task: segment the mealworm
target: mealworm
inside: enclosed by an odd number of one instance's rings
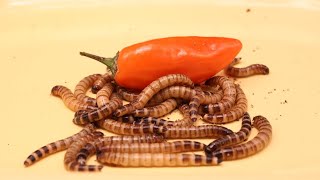
[[[238,144],[248,139],[249,136],[251,131],[251,119],[248,113],[245,113],[242,118],[242,124],[241,128],[238,132],[231,134],[225,136],[218,139],[217,139],[209,144],[205,149],[206,153],[210,153],[218,150],[224,147],[236,144]]]
[[[116,152],[123,153],[177,153],[195,151],[200,151],[204,150],[205,146],[204,144],[196,141],[192,141],[185,140],[181,141],[168,142],[154,143],[143,143],[123,144],[112,144],[101,147],[100,147],[98,151],[114,153]]]
[[[138,96],[140,94],[132,93],[134,92],[129,92],[129,91],[119,86],[117,86],[116,90],[119,95],[125,100],[129,102],[131,102],[135,100]]]
[[[171,75],[163,76],[156,80],[151,83],[144,89],[142,91],[136,99],[132,102],[119,108],[119,109],[115,111],[115,116],[119,117],[132,112],[134,110],[143,108],[147,102],[151,99],[151,97],[162,89],[163,89],[169,86],[176,85],[180,85],[193,86],[193,82],[187,76],[180,74],[169,74]]]
[[[168,99],[162,103],[156,106],[139,109],[134,110],[131,114],[133,114],[133,116],[140,117],[148,117],[146,116],[153,117],[160,117],[165,115],[168,114],[175,109],[178,104],[177,100],[170,98],[172,99]]]
[[[108,131],[116,134],[129,135],[134,135],[152,133],[162,133],[166,131],[168,129],[167,128],[163,126],[159,126],[152,124],[131,124],[115,121],[117,120],[109,119],[106,119],[98,121],[95,123],[100,127]]]
[[[96,99],[98,107],[101,107],[105,105],[109,102],[110,97],[113,91],[114,87],[112,83],[107,83],[101,88],[100,88],[96,95]]]
[[[129,167],[167,167],[190,166],[196,166],[213,165],[217,165],[221,162],[221,158],[211,156],[207,156],[196,154],[191,154],[169,153],[117,153],[101,152],[97,152],[97,161],[104,164],[116,166]]]
[[[230,109],[223,113],[210,114],[206,114],[203,116],[203,120],[207,122],[219,124],[232,122],[239,119],[241,117],[242,117],[247,110],[247,99],[243,91],[238,84],[237,86],[236,84],[236,91],[237,93],[236,98],[236,102],[235,106],[231,107]],[[204,109],[207,110],[209,109],[207,104],[207,106],[204,106]]]
[[[233,77],[246,77],[258,74],[266,75],[269,74],[269,68],[266,66],[262,64],[253,64],[246,67],[240,68],[232,67],[242,59],[240,58],[235,58],[231,64],[225,69],[226,74]]]
[[[257,116],[253,118],[253,127],[254,127],[259,131],[257,135],[251,140],[245,143],[239,145],[228,147],[226,147],[212,153],[208,153],[208,155],[212,155],[214,157],[220,157],[224,160],[234,160],[244,158],[255,154],[259,152],[265,148],[269,143],[271,141],[272,135],[272,127],[268,120],[265,117],[261,116]]]
[[[93,141],[98,138],[101,137],[103,137],[103,133],[97,131],[82,137],[81,137],[75,140],[70,146],[67,150],[64,157],[64,163],[67,170],[74,171],[102,171],[100,170],[104,167],[101,165],[91,165],[79,164],[77,160],[77,155],[84,146],[89,142]]]
[[[113,93],[110,101],[105,105],[94,110],[87,112],[76,113],[74,118],[73,121],[76,124],[86,124],[90,122],[94,122],[105,118],[111,114],[123,104],[122,99],[115,93]]]
[[[59,140],[48,144],[42,147],[35,151],[30,155],[27,158],[24,162],[24,164],[26,167],[31,165],[40,160],[50,155],[63,150],[67,149],[70,145],[72,143],[77,139],[80,137],[86,136],[87,134],[91,133],[96,130],[92,124],[89,124],[79,132],[71,136],[64,139]]]
[[[217,103],[213,104],[209,104],[208,107],[209,114],[213,114],[217,112],[224,112],[229,109],[235,104],[236,96],[236,89],[235,85],[231,80],[226,77],[222,76],[214,76],[214,77],[206,81],[206,84],[209,85],[218,85],[222,88],[223,92],[223,98]]]
[[[94,82],[95,81],[100,77],[101,77],[101,74],[92,74],[82,79],[76,86],[74,92],[75,97],[80,101],[84,102],[91,105],[96,106],[96,101],[95,99],[85,95],[88,89],[90,89],[90,88]]]
[[[84,110],[92,110],[97,109],[96,107],[89,105],[78,100],[74,97],[74,95],[71,90],[66,87],[59,85],[52,87],[51,94],[53,95],[61,98],[66,107],[67,107],[71,110],[75,112],[75,111]]]
[[[104,74],[96,80],[93,82],[92,87],[91,89],[92,93],[96,93],[101,89],[102,89],[105,84],[110,82],[114,80],[112,79],[114,79],[112,75],[108,73],[107,73],[105,74]]]
[[[233,131],[225,127],[212,125],[202,125],[198,126],[168,126],[167,129],[164,134],[165,138],[172,138],[170,139],[179,138],[185,138],[189,139],[194,138],[217,138],[233,133]]]
[[[195,96],[192,97],[189,103],[189,105],[190,111],[189,109],[190,117],[192,122],[196,122],[198,118],[198,109],[201,103],[204,100],[205,96],[204,98],[204,93],[202,91],[198,90],[196,90],[196,92]]]

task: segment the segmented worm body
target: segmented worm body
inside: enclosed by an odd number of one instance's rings
[[[105,105],[110,101],[110,97],[113,91],[114,87],[115,86],[111,83],[107,83],[101,88],[100,88],[96,95],[96,99],[98,107],[101,107]]]
[[[192,97],[189,103],[190,110],[189,110],[191,121],[193,122],[197,121],[198,117],[198,109],[202,101],[203,102],[205,98],[204,95],[204,93],[202,91],[196,90],[196,93],[194,97]]]
[[[176,108],[178,104],[177,100],[170,98],[172,99],[168,99],[162,103],[156,106],[139,109],[137,109],[132,112],[133,116],[140,117],[161,117],[167,114],[168,114]]]
[[[209,144],[205,149],[206,153],[208,153],[216,151],[222,148],[222,147],[226,147],[231,145],[238,144],[248,139],[249,136],[251,131],[251,119],[248,113],[245,113],[243,117],[242,118],[242,124],[241,128],[238,132],[231,134],[225,136],[218,139],[217,139]]]
[[[119,95],[125,100],[129,102],[131,102],[135,100],[138,96],[140,94],[132,93],[134,92],[129,92],[129,91],[119,86],[117,86],[116,90]]]
[[[244,92],[243,91],[238,84],[237,86],[236,84],[236,89],[237,93],[236,98],[236,102],[235,106],[231,107],[230,109],[223,113],[216,113],[212,115],[213,114],[206,114],[203,116],[203,120],[207,122],[218,124],[228,123],[240,119],[238,118],[242,117],[247,110],[247,99]],[[210,111],[208,107],[204,107],[204,109],[206,109]]]
[[[101,152],[97,152],[97,161],[104,164],[116,166],[129,167],[167,167],[190,166],[196,166],[213,165],[217,165],[221,162],[221,158],[211,156],[207,156],[196,154],[191,154],[169,153],[117,153]]]
[[[105,118],[111,114],[123,104],[122,99],[115,93],[113,93],[111,99],[107,104],[103,106],[98,108],[98,109],[87,112],[76,113],[75,118],[74,116],[73,122],[76,124],[86,124],[90,122],[94,122]]]
[[[53,95],[61,98],[66,107],[75,112],[81,110],[91,110],[98,109],[94,106],[92,106],[82,102],[75,98],[75,97],[71,90],[66,87],[59,85],[52,87],[51,94]]]
[[[96,79],[98,80],[95,80],[92,86],[91,90],[93,93],[97,93],[100,89],[102,89],[104,85],[114,80],[113,76],[111,74],[107,73],[105,74],[104,74],[101,76]]]
[[[33,152],[32,154],[28,156],[24,163],[25,166],[29,166],[42,159],[50,155],[55,153],[66,149],[77,139],[85,136],[88,134],[89,134],[96,130],[95,129],[93,125],[89,124],[84,129],[77,133],[71,136],[64,139],[59,140],[55,142],[50,143]]]
[[[164,126],[159,126],[152,124],[131,124],[115,121],[117,120],[109,119],[106,119],[98,121],[95,123],[100,127],[108,131],[116,134],[127,135],[135,135],[153,133],[163,133],[168,129]]]
[[[89,142],[91,142],[98,138],[99,138],[103,137],[103,133],[96,131],[97,132],[93,132],[85,136],[79,138],[74,141],[67,150],[64,157],[64,163],[67,170],[74,171],[99,171],[104,167],[101,165],[91,165],[79,164],[77,160],[77,155],[84,146]]]
[[[253,64],[246,67],[240,68],[232,67],[236,64],[242,59],[240,58],[235,58],[231,64],[225,69],[226,74],[233,77],[246,77],[254,75],[260,74],[264,75],[269,74],[269,68],[266,66],[262,64]]]
[[[169,86],[176,85],[180,85],[193,86],[193,82],[186,76],[181,74],[169,74],[171,75],[164,76],[154,81],[150,84],[144,89],[142,91],[136,99],[132,102],[116,110],[115,115],[119,117],[132,112],[134,110],[143,108],[146,104],[151,98],[154,95],[162,89],[163,89]]]
[[[157,143],[143,143],[123,144],[111,144],[100,148],[99,151],[105,152],[116,153],[114,152],[125,153],[177,153],[195,151],[200,151],[204,150],[205,146],[204,144],[196,141],[191,141],[186,140],[182,141],[167,142]]]
[[[272,127],[268,120],[265,117],[261,116],[257,116],[253,118],[253,126],[259,130],[258,134],[251,140],[245,143],[239,145],[228,147],[226,147],[212,153],[208,153],[206,154],[211,155],[214,157],[220,157],[224,160],[234,160],[244,158],[255,154],[259,152],[265,148],[269,143],[271,141],[272,135]]]
[[[96,99],[92,98],[88,96],[86,96],[86,93],[90,88],[94,82],[95,81],[100,77],[101,77],[101,74],[93,74],[86,77],[85,77],[76,85],[74,93],[75,96],[78,100],[93,106],[96,106]]]
[[[235,104],[236,96],[236,89],[235,85],[232,80],[228,79],[227,77],[221,76],[214,76],[214,77],[206,81],[206,84],[209,85],[218,85],[222,88],[223,92],[223,98],[218,103],[207,105],[209,114],[213,114],[217,112],[224,112],[229,109]]]

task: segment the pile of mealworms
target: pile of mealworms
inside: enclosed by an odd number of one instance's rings
[[[104,74],[94,74],[86,77],[77,84],[74,93],[66,87],[60,85],[52,87],[52,95],[60,97],[66,106],[75,113],[72,123],[84,127],[81,131],[67,138],[50,143],[33,152],[24,162],[24,166],[29,166],[42,159],[59,151],[66,150],[64,158],[64,164],[67,170],[74,171],[100,171],[104,165],[126,167],[165,167],[188,166],[200,166],[217,165],[223,161],[241,159],[255,154],[265,148],[271,140],[272,128],[268,120],[262,116],[255,116],[252,122],[247,110],[247,101],[246,96],[239,84],[235,84],[232,78],[225,76],[215,76],[207,80],[204,84],[196,85],[186,76],[181,74],[172,74],[161,77],[150,84],[140,92],[132,92],[117,85],[110,73]],[[268,74],[269,70],[265,65],[257,64],[242,68],[237,68],[233,66],[239,59],[235,59],[225,70],[226,74],[233,77],[244,77],[256,74]],[[243,120],[239,132],[234,132],[222,125],[239,120]],[[182,119],[170,120],[163,118],[176,109],[182,114]],[[91,165],[87,164],[88,159],[95,154],[99,165]],[[212,143],[206,144],[189,139],[213,139]],[[257,129],[258,133],[252,139],[248,140],[252,127]],[[118,135],[112,136],[106,136],[101,132],[105,130]],[[202,125],[196,125],[195,121],[203,121]],[[92,95],[87,94],[90,88]],[[95,99],[92,94],[96,94]]]

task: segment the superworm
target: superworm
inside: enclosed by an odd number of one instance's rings
[[[236,88],[234,82],[226,77],[222,76],[215,76],[205,82],[208,85],[218,85],[222,88],[223,92],[223,98],[217,103],[213,104],[209,104],[208,107],[209,114],[213,114],[217,112],[224,112],[229,109],[235,104],[236,96]]]
[[[74,95],[71,90],[66,87],[61,85],[57,85],[52,88],[51,93],[53,95],[61,98],[66,107],[75,112],[75,111],[84,110],[93,110],[98,108],[82,102],[75,98]]]
[[[190,117],[192,122],[196,122],[198,118],[198,109],[202,101],[204,101],[205,97],[204,98],[204,93],[202,91],[198,90],[196,90],[196,93],[194,97],[192,97],[189,103],[189,105],[190,111],[189,109]]]
[[[177,100],[176,100],[172,98],[170,99],[168,99],[162,103],[156,106],[143,108],[141,109],[137,109],[132,112],[133,116],[138,117],[161,117],[167,114],[168,114],[176,108],[178,104]]]
[[[238,144],[248,139],[249,136],[251,131],[251,119],[248,113],[245,113],[242,118],[242,124],[241,128],[238,132],[231,134],[225,136],[218,139],[217,139],[209,144],[207,146],[205,149],[206,153],[208,153],[216,151],[224,147],[232,145]]]
[[[242,59],[240,58],[235,58],[231,64],[225,69],[226,74],[233,77],[246,77],[258,74],[266,75],[269,74],[269,69],[266,65],[260,64],[253,64],[246,67],[240,68],[232,67],[236,64]]]
[[[119,95],[125,100],[129,102],[131,102],[135,100],[138,96],[140,94],[132,93],[134,92],[129,92],[129,91],[119,86],[117,86],[116,90]]]
[[[42,159],[50,155],[63,150],[67,149],[70,145],[70,144],[74,142],[74,140],[87,135],[87,134],[91,133],[96,130],[92,124],[89,124],[83,129],[79,132],[71,136],[64,139],[59,140],[48,144],[42,147],[35,151],[30,155],[27,158],[24,162],[25,167],[26,166],[29,166]]]
[[[123,144],[112,144],[105,146],[101,147],[98,151],[114,153],[116,152],[123,153],[179,153],[184,152],[199,151],[203,151],[205,147],[205,144],[195,141],[184,140],[182,141],[167,142],[155,143],[143,143]]]
[[[230,109],[223,113],[210,114],[206,114],[203,116],[203,120],[207,122],[218,124],[227,123],[237,120],[244,115],[244,114],[247,110],[247,99],[243,91],[238,84],[237,86],[236,84],[236,89],[237,93],[236,98],[236,102],[235,106],[231,107]],[[207,106],[209,105],[207,105],[203,108],[210,111],[208,107]]]
[[[107,104],[103,106],[98,108],[99,109],[93,110],[88,112],[76,113],[74,118],[73,121],[76,124],[86,124],[90,122],[94,122],[105,118],[111,114],[123,104],[122,99],[115,93],[113,93],[111,99]]]
[[[208,125],[201,125],[199,126],[168,126],[167,129],[164,134],[165,138],[171,139],[184,138],[188,139],[201,138],[218,138],[233,133],[233,131],[227,128],[222,126]]]
[[[91,89],[92,93],[96,93],[101,89],[102,89],[105,84],[110,82],[114,80],[112,79],[114,79],[112,75],[108,73],[106,73],[101,76],[102,77],[96,78],[98,79],[94,81]]]
[[[101,88],[100,88],[96,95],[96,99],[98,107],[101,107],[105,105],[109,102],[109,100],[114,88],[114,85],[111,83],[107,83]]]
[[[119,109],[115,111],[115,116],[119,117],[132,112],[134,110],[143,108],[148,101],[152,98],[152,96],[161,90],[169,86],[176,85],[184,85],[193,87],[192,86],[194,85],[191,79],[190,80],[187,76],[180,74],[169,74],[171,75],[164,76],[154,81],[145,88],[142,91],[136,99],[132,102],[119,108]]]
[[[77,160],[77,156],[80,151],[87,143],[99,138],[99,137],[103,137],[103,133],[97,131],[82,137],[81,137],[75,140],[70,146],[67,150],[64,157],[64,163],[67,170],[74,171],[99,171],[104,167],[101,165],[91,165],[79,164]]]
[[[254,127],[259,131],[257,135],[254,138],[247,142],[239,145],[228,147],[226,147],[212,153],[207,153],[207,155],[211,155],[214,157],[220,157],[224,160],[234,160],[244,158],[255,154],[259,152],[265,148],[269,143],[271,141],[272,135],[272,127],[268,120],[265,117],[261,116],[257,116],[253,118],[253,127]]]
[[[96,99],[90,97],[86,95],[86,93],[90,88],[94,82],[95,81],[100,77],[101,77],[101,74],[94,74],[87,76],[82,79],[76,86],[74,92],[74,96],[75,94],[76,99],[79,99],[78,100],[93,106],[96,106]]]
[[[127,135],[135,135],[153,133],[163,133],[168,129],[164,126],[159,126],[152,124],[131,124],[115,121],[117,120],[109,119],[106,119],[98,121],[95,123],[100,127],[108,131],[116,134]]]
[[[97,152],[97,161],[104,164],[116,166],[129,167],[168,167],[191,166],[217,165],[221,162],[221,158],[196,154],[192,154],[170,153],[117,153],[101,152]]]

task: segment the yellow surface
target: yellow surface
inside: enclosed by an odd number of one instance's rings
[[[273,178],[316,179],[320,177],[320,152],[319,143],[320,111],[319,61],[320,43],[320,4],[316,1],[261,1],[254,3],[247,1],[194,1],[157,2],[139,1],[81,1],[74,3],[67,1],[44,1],[19,0],[15,1],[0,1],[0,25],[1,109],[1,153],[0,178],[10,179],[15,178],[71,178],[79,180],[91,178],[100,179],[165,179],[169,178],[190,179],[228,179],[232,178],[247,179],[269,179]],[[274,132],[272,143],[262,152],[250,158],[229,162],[224,162],[218,167],[168,168],[117,168],[105,167],[101,173],[86,174],[68,172],[63,168],[63,152],[51,156],[28,168],[23,167],[23,162],[28,155],[36,149],[50,142],[66,137],[81,130],[72,123],[73,112],[67,109],[59,99],[51,96],[50,91],[54,85],[61,84],[73,89],[76,83],[85,76],[95,73],[104,73],[105,67],[101,64],[79,56],[79,51],[86,51],[105,56],[112,56],[120,49],[130,44],[154,38],[177,35],[224,36],[240,39],[243,43],[243,48],[239,56],[243,57],[243,62],[238,66],[243,66],[254,63],[264,63],[270,67],[270,75],[238,79],[237,83],[241,84],[249,100],[249,111],[252,116],[261,114],[270,119]],[[227,125],[235,131],[239,129],[240,121]],[[249,7],[251,12],[245,12]]]

